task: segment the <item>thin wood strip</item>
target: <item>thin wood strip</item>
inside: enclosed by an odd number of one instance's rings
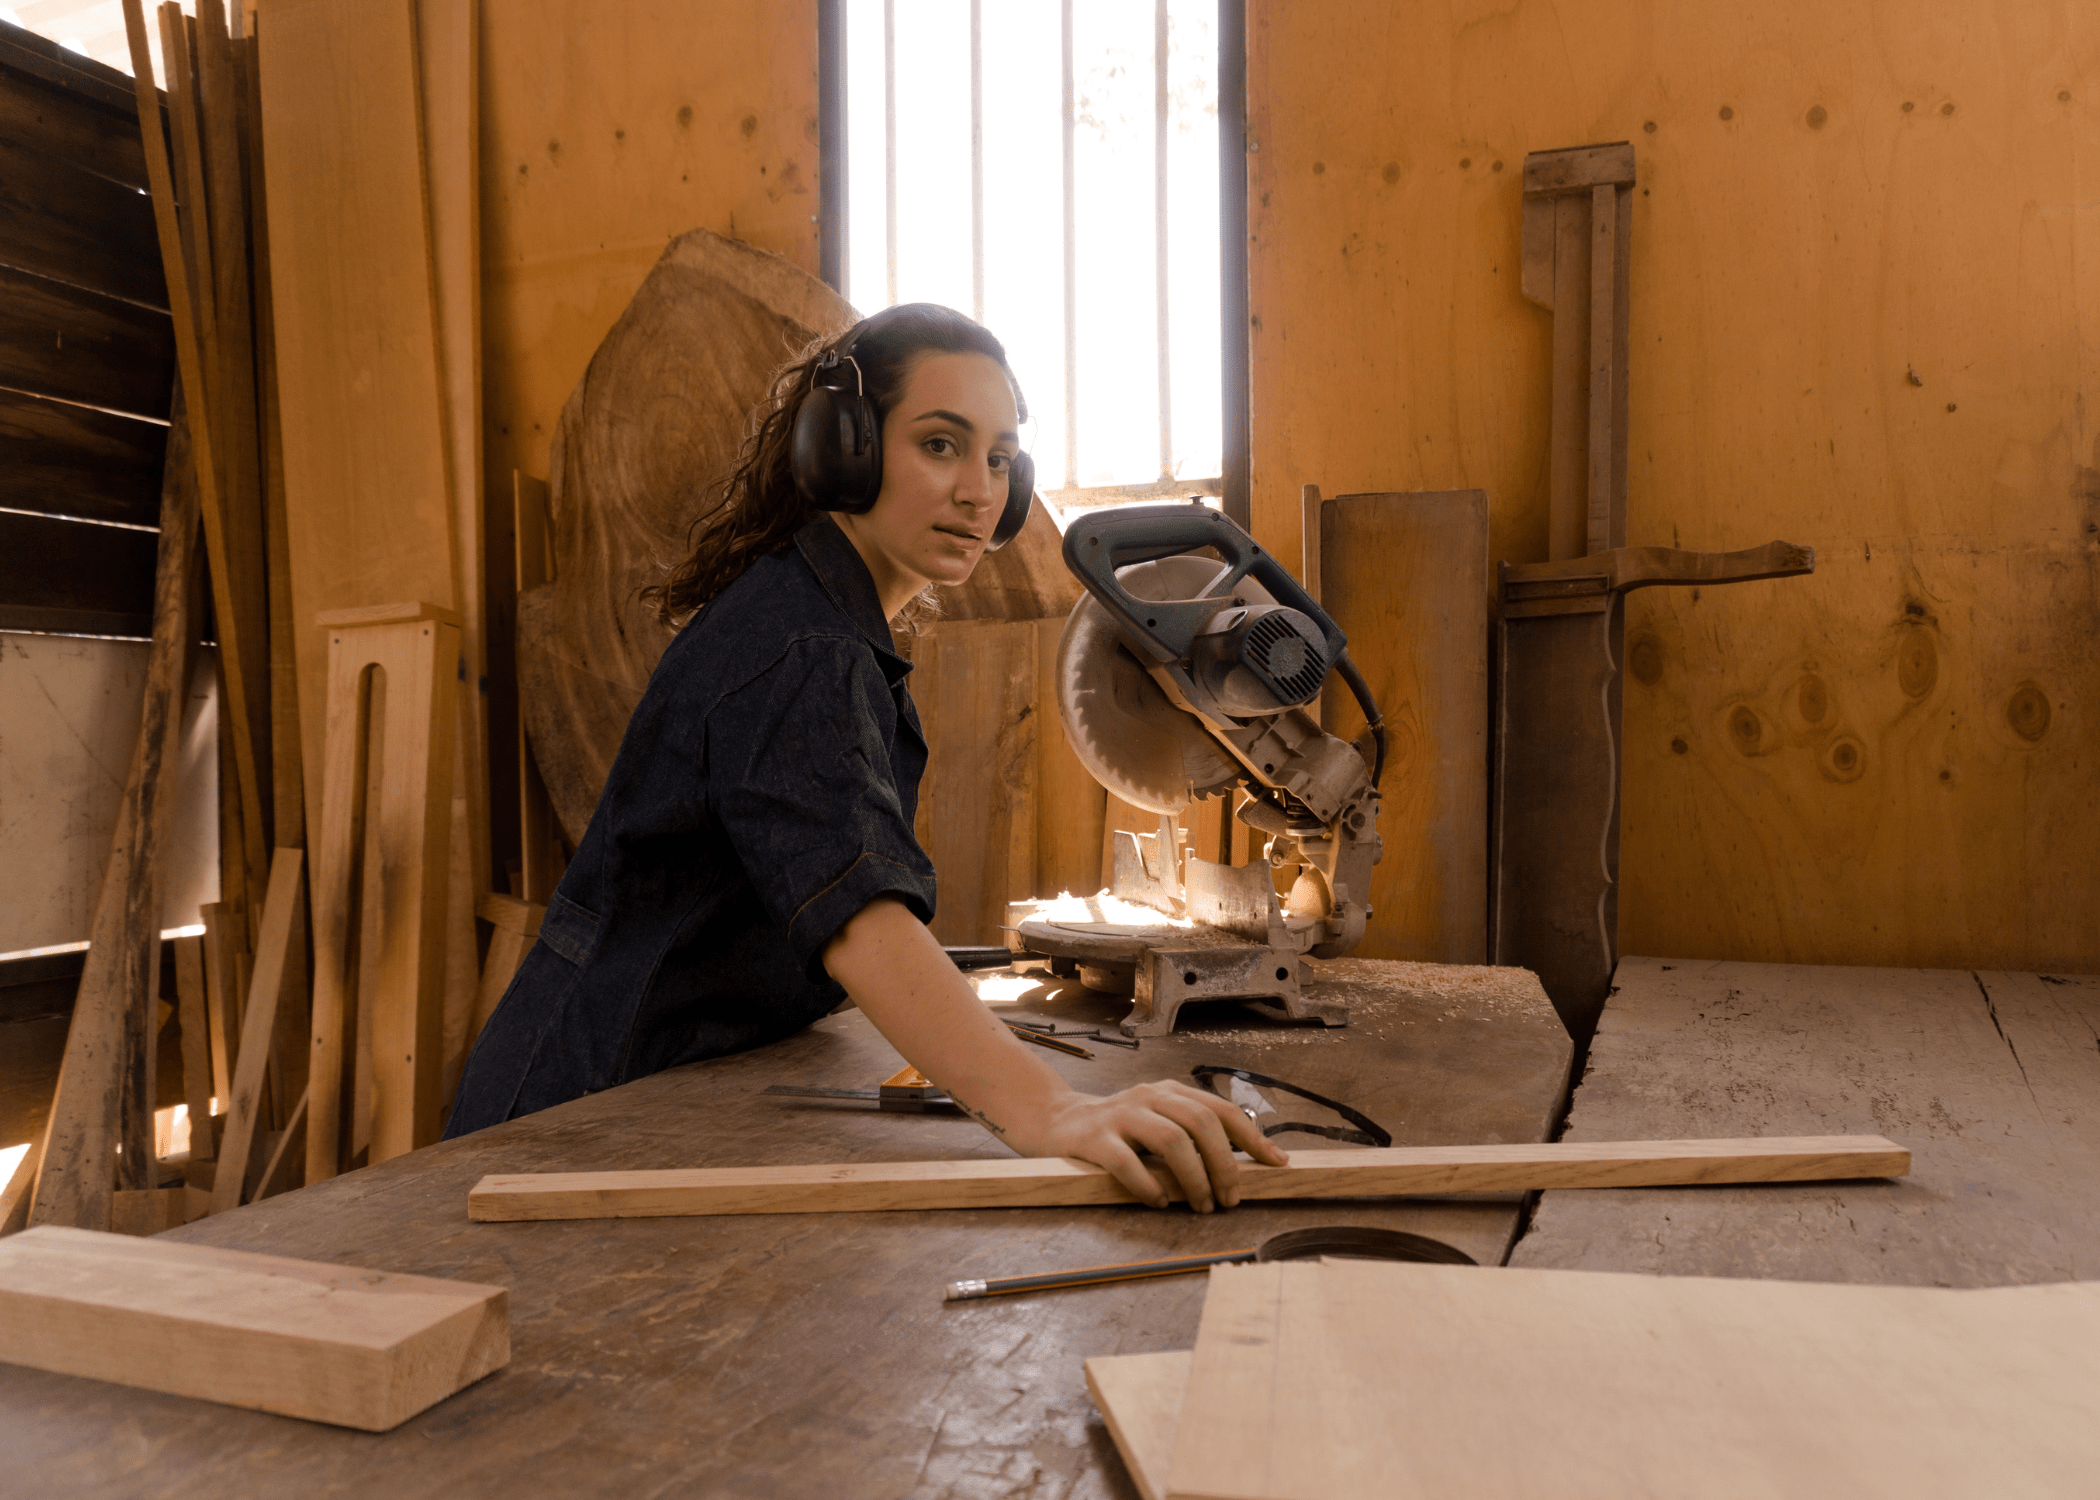
[[[304,852],[299,850],[279,850],[274,861],[262,918],[254,976],[244,1017],[233,1091],[228,1103],[225,1140],[214,1178],[212,1212],[218,1213],[240,1206],[250,1153],[261,1116],[262,1091],[293,942],[293,927],[301,919],[304,897]]]
[[[147,1019],[157,995],[162,884],[159,854],[166,841],[174,799],[165,770],[179,732],[189,657],[190,596],[197,522],[196,491],[186,472],[194,434],[181,397],[189,385],[183,381],[173,408],[164,479],[155,586],[154,624],[140,726],[91,930],[90,944],[71,1020],[31,1212],[32,1221],[98,1229],[107,1226],[115,1187],[116,1151],[129,1097],[130,1129],[125,1132],[124,1187],[152,1186],[151,1103],[125,1088],[127,1077],[151,1087],[145,1064],[153,1034]],[[137,1070],[128,1060],[141,1053]]]
[[[42,1228],[0,1243],[0,1356],[13,1364],[381,1432],[508,1362],[507,1292],[499,1287],[295,1260],[172,1241]]]
[[[214,1149],[210,1102],[213,1097],[213,1061],[209,1007],[206,995],[202,936],[191,935],[173,939],[185,1097],[190,1126],[190,1160],[199,1162],[213,1159]]]
[[[217,587],[224,587],[229,564],[206,360],[201,341],[197,305],[190,292],[188,262],[183,249],[171,173],[145,28],[142,0],[123,0],[127,36],[133,63],[135,91],[157,231],[166,276],[181,384],[191,407],[190,442],[212,576]],[[231,600],[222,600],[217,613],[220,652],[229,667],[227,713],[237,731],[234,735],[237,778],[248,806],[259,806],[255,748],[249,736],[237,730],[249,722],[243,668],[248,655],[262,644],[243,641]],[[244,839],[247,865],[260,874],[259,828]]]
[[[304,1139],[311,1090],[301,1093],[285,1127],[260,1177],[253,1200],[258,1202],[289,1190],[298,1185],[303,1176],[305,1156]]]
[[[1588,378],[1588,467],[1585,512],[1586,551],[1593,555],[1611,548],[1614,447],[1625,435],[1614,430],[1613,396],[1616,380],[1615,296],[1617,259],[1622,252],[1617,236],[1617,186],[1602,183],[1592,190]]]
[[[833,1212],[1118,1204],[1136,1201],[1105,1169],[1071,1159],[1009,1159],[485,1176],[469,1193],[469,1217],[483,1221],[756,1213]],[[1302,1152],[1285,1168],[1240,1162],[1242,1201],[1498,1191],[1834,1180],[1908,1175],[1911,1153],[1882,1137],[1820,1137],[1339,1149]],[[1164,1165],[1152,1169],[1171,1198],[1182,1196]]]
[[[44,1126],[38,1130],[27,1152],[8,1181],[0,1186],[0,1237],[16,1234],[28,1226],[34,1188],[39,1174],[50,1131],[50,1119],[47,1115]]]

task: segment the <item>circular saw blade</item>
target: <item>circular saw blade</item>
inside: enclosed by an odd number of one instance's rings
[[[1121,640],[1117,625],[1107,609],[1089,593],[1074,608],[1063,631],[1057,659],[1058,706],[1068,741],[1089,772],[1111,793],[1138,808],[1160,814],[1176,814],[1195,800],[1223,792],[1237,783],[1241,770],[1196,718],[1173,703]],[[1134,597],[1157,600],[1198,598],[1224,568],[1221,562],[1182,554],[1117,570],[1118,580]]]

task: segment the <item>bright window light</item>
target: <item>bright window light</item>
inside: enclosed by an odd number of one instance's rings
[[[1034,419],[1026,436],[1045,498],[1060,506],[1147,494],[1220,493],[1222,450],[1216,4],[1201,0],[846,0],[847,297],[864,315],[901,301],[936,301],[975,315],[1004,341]]]

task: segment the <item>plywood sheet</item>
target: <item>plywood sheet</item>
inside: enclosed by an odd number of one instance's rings
[[[1159,1353],[1095,1357],[1084,1362],[1088,1391],[1110,1430],[1119,1454],[1144,1500],[1164,1500],[1192,1355],[1185,1350]]]
[[[1931,0],[1907,8],[1794,0],[1750,8],[1517,5],[1487,14],[1441,7],[1248,7],[1253,509],[1259,539],[1291,558],[1304,481],[1335,491],[1478,486],[1491,495],[1491,558],[1544,559],[1550,317],[1519,294],[1521,165],[1528,150],[1633,141],[1628,541],[1726,551],[1784,537],[1819,549],[1816,578],[1711,590],[1648,590],[1629,604],[1629,645],[1656,636],[1661,677],[1646,686],[1640,653],[1628,661],[1621,951],[1793,961],[2100,970],[2100,867],[2074,852],[2100,843],[2092,683],[2100,682],[2092,528],[2100,525],[2100,409],[2090,395],[2100,348],[2100,62],[2100,12],[2075,0],[2050,0],[1979,27],[1972,5]],[[1929,691],[1906,694],[1902,651],[1929,635],[1940,669]],[[1794,712],[1805,678],[1820,678],[1829,707],[1814,721]],[[1755,756],[1730,736],[1731,723],[1756,724]]]
[[[1488,781],[1488,495],[1482,490],[1343,496],[1321,502],[1320,602],[1348,634],[1350,654],[1365,675],[1384,718],[1387,743],[1379,827],[1385,851],[1371,879],[1372,918],[1355,952],[1365,957],[1476,965],[1486,958]],[[1363,729],[1362,712],[1338,678],[1324,695],[1322,723],[1331,732],[1353,740]]]
[[[373,1431],[387,1430],[509,1361],[507,1293],[503,1288],[113,1234],[39,1227],[0,1242],[0,1358],[15,1364]]]
[[[1864,1497],[2071,1496],[2087,1494],[2100,1442],[2087,1415],[2100,1394],[2100,1284],[1957,1291],[1332,1261],[1216,1267],[1194,1351],[1168,1488],[1180,1500],[1389,1500],[1412,1496],[1666,1495],[1715,1499],[1839,1493]]]

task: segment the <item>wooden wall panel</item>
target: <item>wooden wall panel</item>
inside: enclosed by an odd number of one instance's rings
[[[1527,150],[1631,139],[1641,174],[1633,199],[1629,542],[1727,551],[1781,537],[1819,548],[1817,576],[1723,591],[1650,590],[1629,602],[1629,640],[1659,642],[1660,679],[1627,687],[1622,950],[1749,959],[2100,968],[2100,865],[2064,851],[2100,843],[2089,718],[2100,667],[2094,600],[2100,541],[2100,166],[2100,14],[2071,0],[1984,11],[1949,0],[1794,0],[1748,8],[1582,3],[1300,6],[1257,0],[1248,8],[1254,529],[1284,557],[1295,555],[1301,483],[1341,490],[1479,487],[1490,493],[1490,559],[1544,558],[1549,319],[1518,293],[1521,160]],[[1839,734],[1785,720],[1799,681],[1814,675],[1864,751],[1849,781],[1824,779]],[[1746,757],[1726,728],[1743,707],[1802,745]],[[1930,632],[1940,673],[1924,696],[1904,692],[1902,646]],[[2031,725],[2046,699],[2051,726],[2031,742],[2008,726],[2014,699]]]
[[[169,315],[0,265],[0,386],[161,420],[167,415],[175,370],[173,335]]]
[[[76,168],[40,144],[20,143],[0,137],[0,263],[155,307],[166,307],[166,296],[150,202],[138,192]]]
[[[81,406],[0,390],[0,507],[139,525],[155,525],[158,517],[158,494],[168,433],[166,424],[126,417]]]

